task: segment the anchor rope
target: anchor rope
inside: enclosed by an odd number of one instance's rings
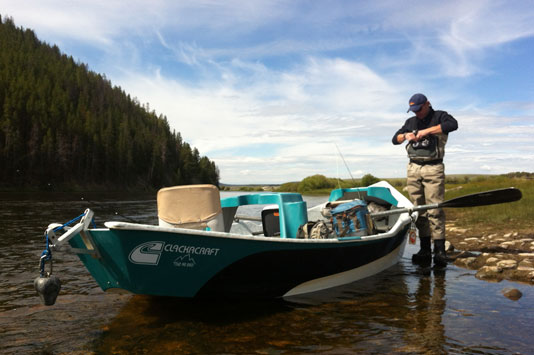
[[[52,260],[52,252],[50,246],[48,232],[45,232],[45,249],[42,251],[40,259],[40,276],[44,278],[45,272],[45,263]],[[62,225],[57,227],[52,230],[55,232],[60,231],[71,224],[79,220],[85,216],[85,213],[84,213],[67,222]],[[94,221],[91,222],[94,224]]]

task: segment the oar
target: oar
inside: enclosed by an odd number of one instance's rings
[[[371,217],[376,218],[408,212],[411,213],[415,211],[425,211],[430,209],[445,208],[473,207],[512,202],[520,200],[522,198],[522,194],[520,190],[512,187],[508,188],[500,189],[471,194],[451,199],[440,203],[416,206],[409,208],[403,208],[380,212],[372,213],[370,215]]]

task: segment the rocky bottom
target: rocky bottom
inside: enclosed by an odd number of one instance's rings
[[[457,266],[477,271],[476,275],[478,279],[495,282],[503,280],[534,284],[534,234],[530,233],[526,234],[512,231],[503,234],[486,232],[459,228],[447,223],[447,255]]]

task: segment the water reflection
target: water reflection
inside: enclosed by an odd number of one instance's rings
[[[445,329],[441,318],[446,307],[444,272],[419,274],[417,287],[414,293],[410,292],[408,282],[412,276],[400,265],[379,275],[350,285],[310,295],[269,302],[187,301],[165,298],[134,296],[111,323],[104,334],[98,348],[101,352],[129,353],[133,351],[142,352],[166,352],[170,350],[189,353],[244,353],[361,352],[402,352],[443,353],[455,346],[445,335]]]
[[[419,278],[417,289],[414,295],[414,310],[409,316],[413,321],[413,336],[416,344],[423,349],[436,353],[443,353],[446,342],[442,317],[446,308],[445,289],[445,269],[438,269],[431,272],[427,269],[423,272]]]

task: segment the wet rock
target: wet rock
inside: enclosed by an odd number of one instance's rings
[[[520,261],[518,265],[517,270],[524,271],[534,271],[534,262],[530,259],[525,259],[521,261]]]
[[[503,270],[500,266],[496,265],[492,266],[483,266],[483,267],[478,270],[485,273],[501,273]]]
[[[476,278],[488,281],[494,281],[499,282],[501,281],[503,277],[501,275],[502,269],[497,266],[484,266],[479,269],[478,270],[475,276]]]
[[[531,259],[525,259],[521,261],[518,265],[519,266],[534,267],[534,261]]]
[[[475,257],[461,257],[457,259],[456,259],[455,263],[465,267],[472,267],[477,262],[477,258]]]
[[[506,288],[502,290],[503,295],[508,298],[514,301],[516,301],[522,297],[522,292],[515,288]]]
[[[509,242],[504,242],[499,245],[501,248],[506,249],[511,249],[515,244],[515,242],[513,241],[507,241]]]
[[[497,261],[497,266],[503,269],[513,269],[517,267],[517,261],[515,260],[510,259],[508,260],[502,260],[498,262]]]
[[[488,257],[490,258],[486,259],[486,265],[496,265],[499,260],[498,258],[492,257]]]

